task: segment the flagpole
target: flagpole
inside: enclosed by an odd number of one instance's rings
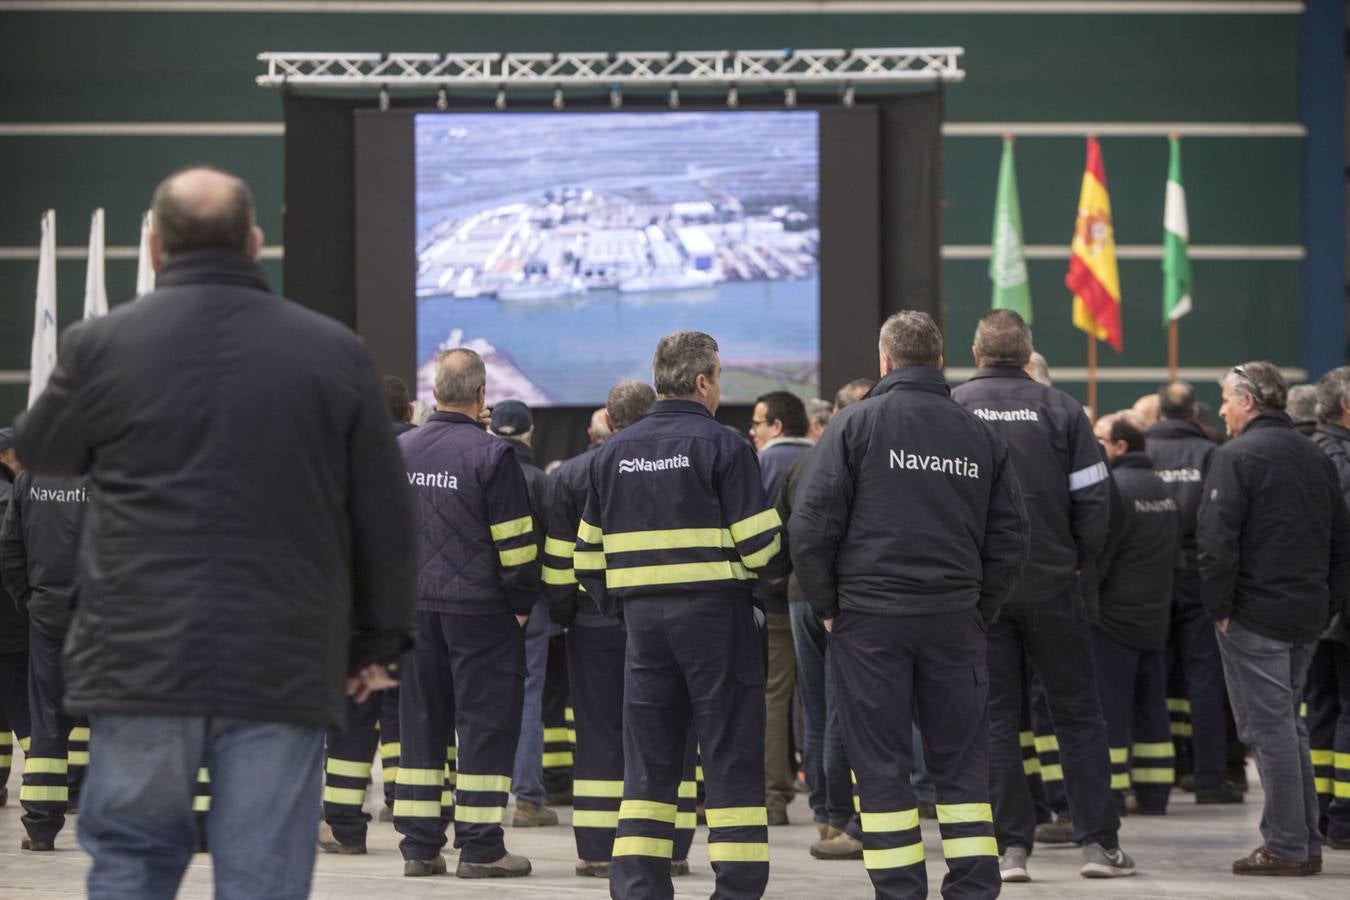
[[[1175,319],[1169,322],[1168,335],[1168,375],[1169,381],[1176,381],[1178,370],[1179,322]]]
[[[1094,423],[1099,416],[1099,412],[1097,408],[1097,337],[1095,333],[1088,333],[1087,365],[1088,371],[1087,404],[1091,412],[1091,418]]]

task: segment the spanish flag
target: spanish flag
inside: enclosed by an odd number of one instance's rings
[[[1081,189],[1070,264],[1064,283],[1074,293],[1073,320],[1075,327],[1106,341],[1118,352],[1123,351],[1123,333],[1120,314],[1120,291],[1109,195],[1099,144],[1095,137],[1089,137],[1087,143],[1087,161]]]

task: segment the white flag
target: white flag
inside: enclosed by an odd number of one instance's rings
[[[104,209],[98,208],[92,215],[87,264],[83,318],[88,319],[108,315],[108,304],[105,277],[105,244]]]
[[[43,215],[35,307],[34,329],[31,353],[29,394],[28,403],[30,408],[45,388],[55,365],[57,350],[56,283],[56,223],[54,210],[49,210]]]
[[[151,225],[151,213],[147,210],[143,215],[138,254],[138,261],[135,294],[138,297],[154,290],[155,286],[155,274],[150,257],[149,240]]]

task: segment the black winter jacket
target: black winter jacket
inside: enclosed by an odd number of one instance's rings
[[[805,438],[779,438],[758,452],[761,479],[767,499],[776,504],[788,475],[799,460],[813,449],[813,443]],[[786,615],[788,611],[789,578],[787,574],[781,574],[771,577],[761,577],[755,585],[754,594],[756,602],[768,613]],[[788,519],[782,518],[785,525]]]
[[[368,354],[350,329],[271,293],[258,266],[241,254],[222,249],[177,253],[158,273],[157,290],[100,318],[75,323],[63,333],[56,368],[43,395],[18,425],[16,449],[33,473],[57,477],[89,476],[90,492],[81,549],[80,598],[65,647],[66,706],[71,712],[224,717],[313,725],[345,725],[344,677],[367,663],[393,660],[411,645],[414,531],[411,504],[381,387]]]
[[[1350,431],[1338,426],[1319,424],[1313,436],[1314,442],[1326,453],[1336,468],[1344,501],[1350,508]],[[1325,636],[1340,643],[1350,645],[1350,615],[1341,615]]]
[[[1241,434],[1214,452],[1206,478],[1197,531],[1203,602],[1214,621],[1231,617],[1250,630],[1276,640],[1298,643],[1314,642],[1326,628],[1333,612],[1343,612],[1350,599],[1350,518],[1333,463],[1317,446],[1294,429],[1285,412],[1264,413],[1248,423]]]
[[[77,593],[79,541],[88,495],[87,485],[80,480],[33,478],[30,472],[24,472],[15,480],[13,499],[0,527],[0,575],[8,592],[13,596],[19,610],[25,612],[34,627],[45,636],[54,640],[63,639],[69,628]]]
[[[953,612],[976,607],[989,622],[1015,586],[1027,553],[1027,518],[1017,478],[1009,461],[1009,449],[993,430],[955,403],[940,372],[928,367],[903,367],[884,377],[863,401],[851,405],[832,420],[812,454],[795,497],[789,529],[792,564],[806,598],[820,617],[831,618],[841,610],[898,616]]]
[[[989,424],[1005,442],[1023,494],[1030,525],[1030,555],[1018,587],[1007,602],[1029,603],[1075,595],[1076,571],[1097,561],[1104,546],[1109,509],[1109,474],[1082,407],[1069,394],[1037,383],[1019,368],[982,368],[965,384],[953,390],[953,399]]]
[[[26,618],[18,609],[13,599],[0,580],[0,655],[26,652],[29,644],[28,635],[29,624]],[[12,477],[7,467],[0,463],[0,523],[3,521],[12,496]]]
[[[399,443],[405,458],[408,483],[414,488],[419,516],[418,610],[472,615],[506,611],[527,616],[540,596],[538,542],[525,477],[510,444],[487,433],[481,424],[459,413],[435,412],[424,425],[400,436]]]
[[[600,444],[593,444],[582,453],[563,462],[552,474],[553,489],[550,502],[542,579],[550,604],[550,614],[553,622],[569,627],[574,624],[593,627],[619,625],[619,619],[602,614],[594,601],[580,590],[573,566],[578,528],[590,488],[590,465]]]
[[[1165,650],[1171,614],[1173,573],[1180,553],[1178,505],[1144,452],[1129,452],[1117,458],[1111,464],[1113,480],[1120,499],[1121,521],[1099,566],[1099,627],[1117,642],[1146,651]]]
[[[1195,568],[1198,550],[1196,539],[1197,518],[1203,492],[1203,482],[1210,460],[1217,446],[1195,422],[1164,419],[1151,426],[1147,433],[1146,451],[1153,464],[1156,474],[1167,485],[1179,508],[1183,565],[1187,568]]]

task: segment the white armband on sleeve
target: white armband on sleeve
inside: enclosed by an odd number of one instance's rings
[[[1069,488],[1072,493],[1100,483],[1108,478],[1108,469],[1104,463],[1099,462],[1091,466],[1072,472],[1069,477]]]

